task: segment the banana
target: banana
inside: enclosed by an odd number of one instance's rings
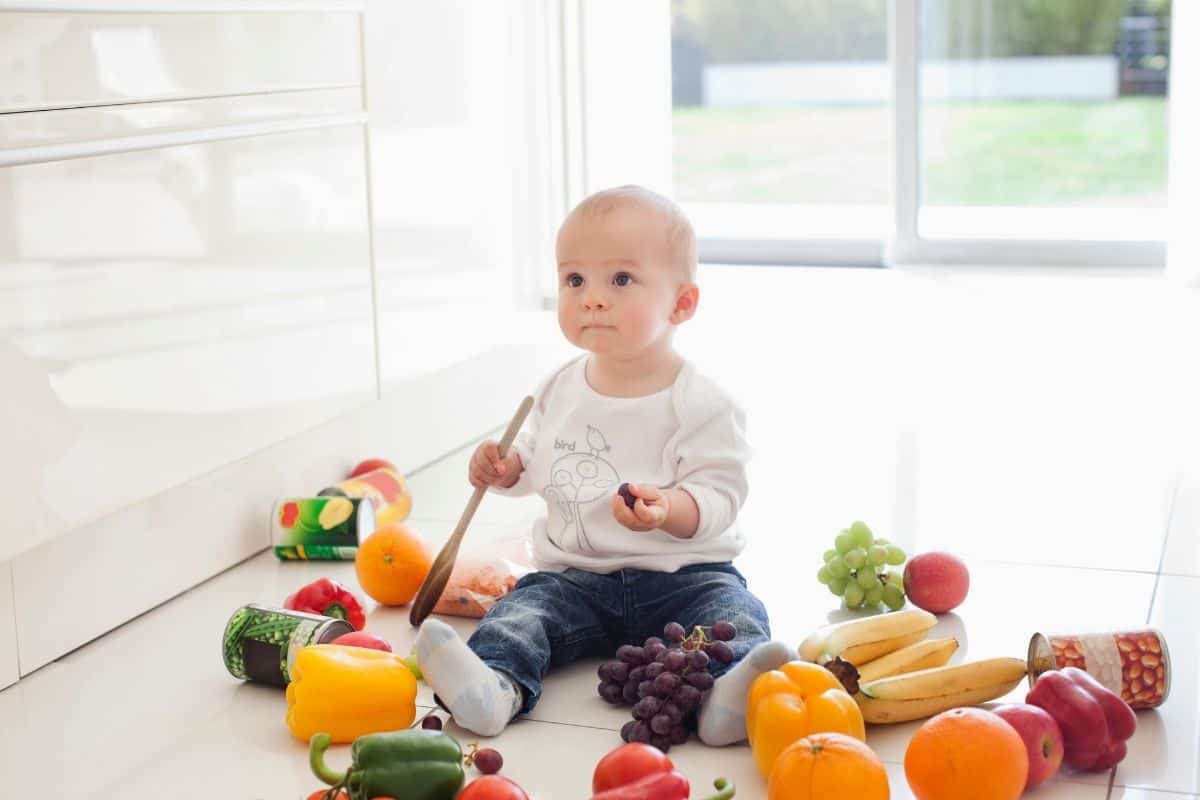
[[[1019,678],[1013,681],[986,687],[933,697],[903,700],[892,700],[871,698],[860,692],[853,696],[859,706],[865,722],[873,724],[891,724],[927,718],[954,708],[972,706],[1002,697],[1014,688],[1022,680]]]
[[[909,634],[879,641],[850,646],[842,651],[838,657],[856,666],[864,665],[894,652],[923,641],[928,634],[928,630],[918,630]]]
[[[798,649],[801,658],[817,664],[838,656],[855,664],[863,664],[923,639],[936,623],[937,617],[918,608],[857,619],[826,626],[816,631],[804,640]]]
[[[897,650],[887,655],[864,664],[858,667],[859,683],[868,683],[887,677],[945,665],[957,650],[959,645],[958,641],[953,638],[922,641]]]
[[[994,658],[962,664],[937,667],[893,676],[866,683],[860,682],[860,693],[874,699],[898,701],[912,701],[966,694],[982,690],[986,691],[1005,686],[1010,689],[1025,677],[1027,670],[1026,661],[1014,658]]]

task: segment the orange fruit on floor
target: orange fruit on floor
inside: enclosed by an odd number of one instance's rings
[[[380,604],[394,606],[408,604],[417,593],[432,564],[432,556],[422,539],[406,524],[396,523],[381,527],[359,544],[355,562],[357,577],[363,591]]]
[[[1021,796],[1026,784],[1028,769],[1028,754],[1020,736],[1005,720],[989,711],[977,708],[959,708],[944,712],[928,720],[911,739],[905,755],[906,778],[917,800],[1015,800]]]
[[[842,733],[817,733],[798,740],[786,748],[775,760],[768,782],[768,800],[888,800],[890,792],[886,771],[881,761],[865,743]]]

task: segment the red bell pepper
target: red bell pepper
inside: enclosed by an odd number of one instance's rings
[[[359,601],[348,588],[329,578],[322,578],[305,586],[287,598],[284,603],[285,608],[346,620],[357,630],[362,630],[366,621],[365,613]]]
[[[1126,742],[1136,730],[1136,719],[1132,710],[1121,698],[1106,688],[1085,671],[1075,668],[1047,672],[1039,677],[1026,699],[1027,703],[1041,707],[1057,721],[1063,733],[1064,745],[1064,761],[1073,768],[1084,771],[1106,771],[1122,761],[1126,754]]]
[[[687,800],[690,794],[690,786],[687,778],[675,770],[673,764],[665,754],[651,745],[639,743],[627,743],[609,752],[598,763],[593,776],[593,800]],[[735,787],[722,778],[714,783],[719,792],[707,800],[728,800],[735,796]]]

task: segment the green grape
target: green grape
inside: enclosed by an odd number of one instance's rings
[[[865,591],[865,604],[868,606],[877,606],[882,600],[884,588],[882,587],[874,587]]]
[[[856,570],[862,568],[867,563],[867,552],[860,548],[854,548],[844,555],[844,559],[847,565],[852,569]]]
[[[874,543],[874,544],[887,546],[891,544],[889,540],[884,538],[876,537]]]
[[[848,531],[843,531],[835,537],[835,547],[836,551],[839,555],[843,555],[853,549],[855,545],[854,539]]]
[[[844,597],[846,605],[850,609],[858,608],[862,605],[865,599],[865,590],[856,584],[852,583],[847,585]]]
[[[832,576],[838,578],[848,578],[850,571],[843,558],[837,558],[828,563],[826,566]]]
[[[841,597],[844,591],[840,591],[836,588],[838,585],[838,579],[833,579],[833,582],[826,584],[828,589],[833,595],[837,597]],[[845,583],[840,584],[844,589]]]
[[[871,589],[882,585],[879,580],[872,570],[868,569],[858,570],[856,577],[857,584],[864,590]]]
[[[834,595],[839,597],[843,595],[849,583],[849,579],[845,578],[832,578],[830,582],[827,584],[829,588]]]
[[[838,556],[838,552],[834,549],[826,550],[823,555],[823,559],[824,563],[828,564],[832,560]]]
[[[904,563],[906,555],[902,549],[893,545],[889,545],[886,549],[886,564],[895,566]]]
[[[875,567],[883,566],[887,560],[888,548],[880,545],[873,545],[868,552],[868,556],[870,564]]]
[[[886,583],[895,587],[903,591],[904,583],[902,574],[893,570],[886,573]]]
[[[849,532],[853,540],[854,545],[867,549],[874,544],[874,537],[868,526],[863,521],[855,521],[850,527]]]
[[[830,572],[827,566],[822,566],[818,571],[817,578],[820,583],[827,585],[833,577]]]
[[[889,609],[894,611],[902,607],[905,603],[905,597],[903,591],[893,584],[890,583],[882,588],[882,599]]]

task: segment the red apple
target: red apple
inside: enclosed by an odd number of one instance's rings
[[[1011,704],[998,707],[992,710],[1011,725],[1022,738],[1028,753],[1029,767],[1026,789],[1033,789],[1058,772],[1064,756],[1064,746],[1061,728],[1051,715],[1039,707],[1027,704]]]
[[[384,639],[376,635],[362,631],[355,631],[338,637],[330,642],[333,644],[366,648],[392,652],[391,645]]]
[[[348,478],[353,478],[380,468],[387,468],[397,472],[396,466],[389,461],[382,459],[369,459],[359,463],[351,472]]]
[[[931,613],[939,614],[947,612],[961,604],[966,597],[969,587],[969,575],[966,565],[954,555],[943,552],[927,552],[915,556],[909,560],[903,575],[905,593],[913,604]]]

